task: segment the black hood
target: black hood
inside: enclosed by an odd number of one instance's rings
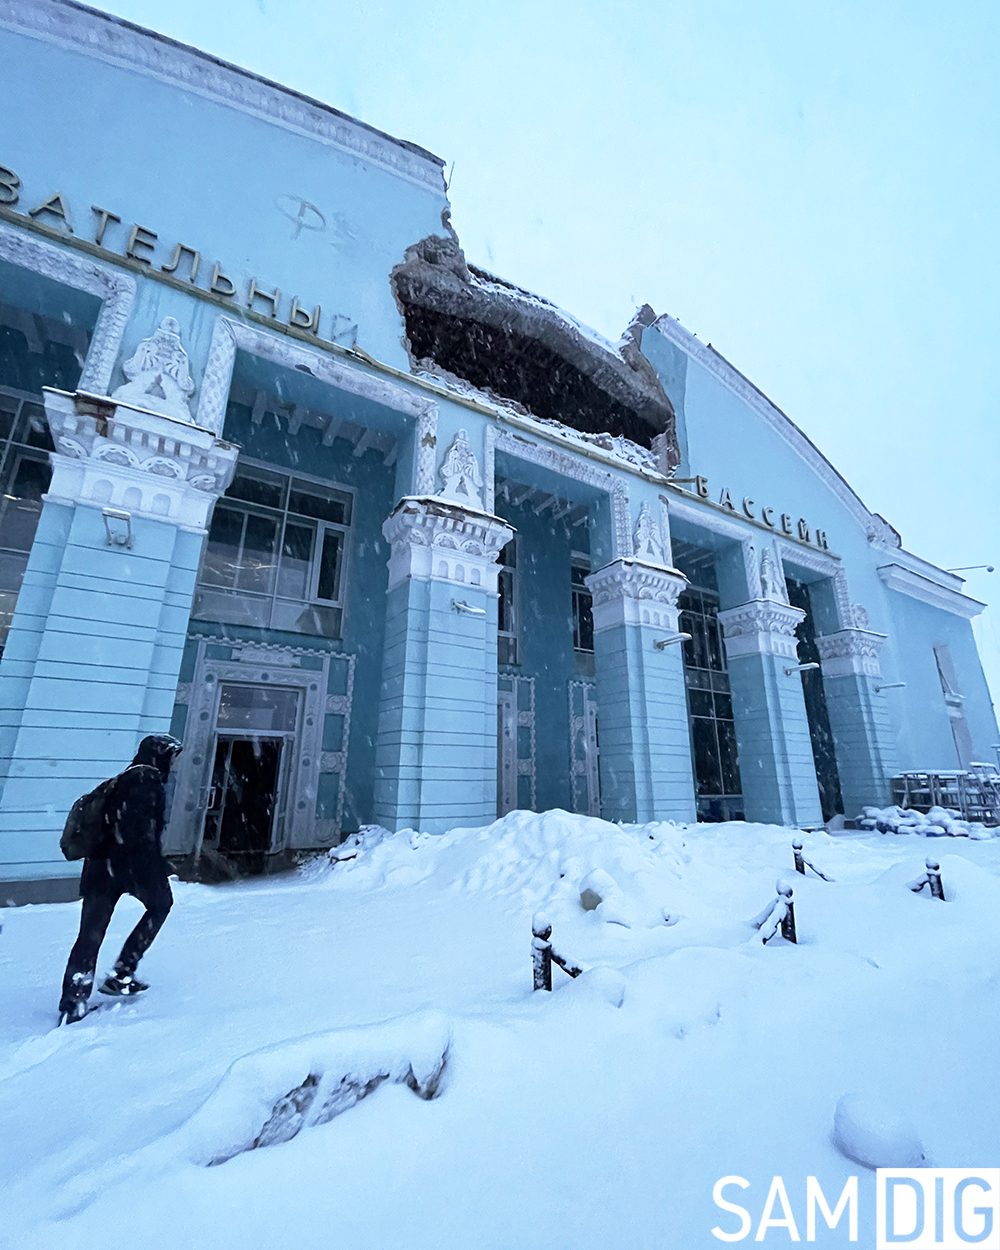
[[[148,736],[142,740],[133,761],[133,765],[152,765],[156,767],[164,774],[168,773],[173,760],[182,748],[182,744],[175,738],[166,734]]]

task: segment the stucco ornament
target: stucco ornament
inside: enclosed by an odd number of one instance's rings
[[[443,485],[438,495],[471,506],[480,511],[484,510],[482,495],[483,480],[478,461],[464,429],[459,429],[439,471]]]
[[[659,529],[647,502],[641,505],[633,537],[635,558],[661,565],[666,564],[663,542]]]
[[[765,550],[762,556],[760,570],[761,598],[781,603],[788,603],[787,592],[784,582],[775,559],[769,550]]]
[[[195,385],[190,372],[188,357],[181,343],[179,323],[173,317],[166,317],[152,336],[142,341],[130,359],[123,364],[123,372],[129,380],[113,392],[112,398],[136,404],[167,416],[190,422],[192,418],[188,399],[194,393]]]

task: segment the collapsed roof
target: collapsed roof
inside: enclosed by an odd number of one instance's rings
[[[457,377],[497,399],[517,405],[538,418],[557,421],[584,433],[618,435],[648,448],[657,436],[661,462],[671,470],[679,461],[674,410],[654,370],[638,348],[642,327],[656,319],[651,309],[642,308],[616,348],[545,300],[469,265],[455,235],[450,237],[430,236],[407,250],[405,261],[392,271],[393,290],[404,317],[410,355],[414,367]]]

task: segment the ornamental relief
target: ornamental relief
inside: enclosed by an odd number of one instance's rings
[[[177,460],[160,455],[155,455],[142,460],[130,447],[115,443],[95,442],[91,452],[80,441],[60,434],[55,440],[57,451],[71,460],[88,460],[146,472],[158,477],[179,482],[184,479],[185,467]],[[188,478],[187,485],[203,492],[216,492],[220,486],[216,474],[200,473]]]
[[[450,447],[439,471],[439,475],[443,484],[437,495],[482,511],[484,506],[482,495],[483,480],[478,460],[471,446],[466,430],[460,428]]]
[[[111,398],[136,405],[189,423],[193,422],[189,401],[196,388],[190,372],[188,356],[181,342],[179,323],[172,317],[165,317],[152,336],[143,340],[130,358],[122,366],[127,382],[113,391]]]
[[[649,504],[642,502],[633,536],[633,550],[636,558],[661,565],[666,565],[665,551],[660,527],[654,519]]]

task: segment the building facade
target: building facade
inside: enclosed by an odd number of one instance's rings
[[[646,306],[613,346],[549,303],[468,264],[452,228],[440,159],[307,98],[179,44],[65,0],[0,0],[5,89],[0,138],[0,895],[13,903],[74,897],[76,873],[60,856],[58,838],[71,801],[128,762],[143,734],[168,730],[184,740],[165,845],[179,864],[261,872],[372,823],[431,831],[487,823],[512,808],[562,808],[622,821],[739,819],[809,825],[889,799],[889,779],[902,768],[956,769],[992,757],[998,729],[969,622],[982,606],[962,593],[962,580],[910,554],[795,425],[711,347]]]

